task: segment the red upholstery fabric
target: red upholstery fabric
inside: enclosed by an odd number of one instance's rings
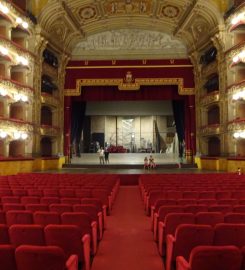
[[[59,213],[60,214],[61,214],[65,212],[72,212],[72,206],[69,204],[53,204],[49,205],[49,207],[50,211]]]
[[[34,222],[35,224],[39,224],[45,226],[51,224],[59,224],[61,223],[60,216],[57,212],[50,212],[40,211],[36,211],[33,215]]]
[[[189,263],[182,257],[177,257],[177,270],[241,270],[242,257],[241,253],[239,249],[233,246],[221,246],[217,247],[211,246],[200,246],[194,248],[191,252]]]
[[[16,204],[20,203],[20,199],[19,196],[4,196],[1,198],[1,202],[4,204],[5,203],[18,203]]]
[[[15,250],[13,246],[9,245],[0,245],[0,265],[1,269],[6,270],[17,270],[15,259]]]
[[[224,221],[224,215],[220,212],[200,212],[196,214],[196,224],[198,224],[209,225],[214,226],[219,223],[223,223]]]
[[[224,224],[217,224],[214,229],[215,230],[214,239],[214,245],[232,245],[242,248],[240,247],[245,246],[245,224],[228,224],[222,223]]]
[[[10,243],[8,231],[8,226],[4,224],[0,224],[0,245],[8,244]]]
[[[46,204],[26,204],[25,206],[26,210],[33,211],[31,212],[40,211],[48,211],[49,209],[48,205]]]
[[[33,219],[32,212],[27,210],[11,210],[6,213],[6,222],[8,226],[10,226],[14,224],[33,224]]]
[[[25,245],[18,247],[16,250],[16,261],[18,268],[18,270],[44,270],[48,269],[53,270],[64,270],[66,269],[65,262],[65,255],[63,251],[60,247],[54,246],[32,246]]]
[[[39,246],[45,245],[45,241],[44,234],[43,226],[39,225],[28,225],[16,224],[18,225],[14,225],[10,226],[9,231],[10,240],[12,244],[16,247],[17,247],[24,244],[29,245],[41,245]]]
[[[25,210],[25,206],[19,203],[7,203],[3,204],[3,209],[4,211],[17,210]]]
[[[40,202],[41,204],[45,204],[49,205],[55,203],[60,203],[60,201],[59,197],[42,197],[40,198]]]
[[[227,223],[240,224],[238,223],[243,224],[245,224],[245,213],[229,213],[231,214],[226,214],[224,217],[224,222]]]
[[[40,197],[34,196],[24,196],[22,197],[21,198],[21,203],[26,205],[27,204],[39,204],[40,202]]]

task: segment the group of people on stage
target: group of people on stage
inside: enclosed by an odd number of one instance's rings
[[[99,158],[100,164],[109,164],[109,151],[107,147],[106,147],[104,150],[102,146],[97,152],[99,154]]]
[[[149,160],[147,156],[144,158],[144,169],[154,169],[156,168],[156,164],[152,155],[150,155]]]

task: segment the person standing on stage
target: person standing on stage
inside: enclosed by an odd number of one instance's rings
[[[108,147],[106,147],[104,152],[105,158],[105,164],[109,164],[109,151]]]
[[[98,151],[100,164],[104,164],[105,162],[104,154],[104,150],[102,146]]]

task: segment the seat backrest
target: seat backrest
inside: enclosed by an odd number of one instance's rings
[[[72,206],[69,204],[53,204],[49,205],[49,207],[50,211],[59,213],[60,214],[61,214],[65,212],[72,212]]]
[[[22,245],[17,248],[15,254],[18,270],[44,270],[48,269],[57,270],[64,270],[66,269],[65,264],[65,256],[64,252],[60,247],[56,246],[40,246],[26,245]]]
[[[103,204],[101,200],[100,199],[92,198],[82,198],[81,200],[81,204],[92,204],[96,206],[99,211],[103,211]]]
[[[68,204],[72,205],[76,204],[80,204],[81,200],[78,198],[71,198],[67,197],[69,198],[60,198],[61,205],[62,204]]]
[[[241,252],[237,247],[233,246],[198,246],[200,247],[195,247],[191,252],[190,258],[190,262],[191,270],[216,270],[220,269],[225,270],[241,270],[242,256]]]
[[[177,204],[182,206],[186,205],[195,204],[197,203],[197,200],[195,199],[178,199],[177,202]]]
[[[57,189],[43,189],[44,198],[45,197],[59,197],[59,193]]]
[[[27,210],[11,210],[7,212],[6,213],[6,222],[8,226],[10,226],[14,224],[33,224],[33,219],[32,212]]]
[[[169,213],[181,213],[183,212],[183,208],[181,206],[175,205],[170,205],[168,206],[161,206],[158,211],[159,218],[158,219],[159,221],[163,221],[164,223],[165,216]]]
[[[183,256],[187,261],[189,258],[189,256],[192,249],[197,246],[202,245],[212,245],[213,241],[214,233],[214,229],[209,225],[187,224],[182,224],[184,225],[179,225],[176,230],[175,237],[176,240],[174,249],[173,254],[173,259],[174,259],[178,256]]]
[[[72,189],[60,189],[59,191],[59,195],[60,197],[64,197],[68,198],[71,197],[69,198],[75,197],[75,191]]]
[[[40,199],[40,203],[43,204],[45,204],[49,205],[55,203],[60,203],[60,198],[58,197],[41,197]]]
[[[199,192],[199,199],[215,199],[215,192],[211,191],[203,191]]]
[[[45,240],[44,235],[43,226],[34,224],[23,225],[21,224],[17,224],[15,225],[11,225],[9,228],[9,235],[11,243],[12,244],[16,247],[20,245],[26,244],[29,245],[45,245]]]
[[[0,210],[0,224],[6,224],[6,215],[5,211]]]
[[[233,207],[230,205],[211,205],[208,207],[208,211],[211,212],[222,212],[224,214],[229,213],[233,211]]]
[[[80,230],[82,235],[87,234],[91,234],[91,224],[92,220],[88,214],[84,212],[66,212],[62,214],[61,215],[61,223],[63,224],[72,225],[76,225],[78,226]]]
[[[15,248],[11,245],[0,245],[0,265],[1,269],[6,270],[17,270],[15,258]]]
[[[245,224],[245,213],[228,213],[230,214],[226,214],[224,217],[224,222],[226,223],[241,224]]]
[[[212,198],[208,199],[198,199],[197,202],[198,204],[213,205],[217,204],[217,200],[215,199],[210,199]]]
[[[38,211],[48,211],[49,209],[48,205],[46,204],[26,204],[25,206],[26,210],[29,210],[33,212]]]
[[[224,217],[223,213],[219,212],[200,212],[196,214],[196,224],[198,224],[209,225],[214,226],[219,223],[223,223],[224,221]]]
[[[227,191],[217,191],[216,194],[216,198],[217,200],[222,199],[230,199],[231,197],[231,192]]]
[[[208,211],[208,207],[207,205],[203,205],[199,204],[198,205],[194,204],[190,205],[187,205],[183,206],[183,211],[187,213],[191,213],[195,214],[199,212],[201,212]]]
[[[20,199],[19,196],[3,196],[1,199],[1,201],[3,204],[8,203],[18,203],[16,204],[20,203]]]
[[[8,229],[8,226],[4,224],[0,224],[0,245],[9,244],[10,244]]]
[[[182,192],[181,191],[177,191],[171,190],[172,191],[167,191],[166,194],[167,199],[175,199],[175,200],[183,198]]]
[[[183,198],[190,199],[197,199],[199,197],[199,193],[195,191],[184,191],[182,194]]]
[[[214,229],[215,230],[214,239],[214,245],[218,246],[219,245],[232,245],[242,248],[240,247],[245,246],[245,224],[233,224],[224,223],[220,224],[217,224]]]
[[[233,208],[233,212],[240,213],[245,213],[245,205],[234,205]]]
[[[61,215],[56,212],[42,211],[36,211],[33,215],[34,223],[37,224],[45,226],[51,224],[59,224],[61,223],[60,216]]]
[[[165,235],[170,234],[175,235],[176,228],[180,225],[183,224],[195,224],[195,215],[191,213],[170,213],[165,216]]]
[[[3,205],[3,209],[4,211],[17,210],[25,210],[25,206],[23,204],[17,203],[4,203]]]
[[[40,197],[36,196],[24,196],[22,197],[21,198],[21,203],[25,205],[26,204],[39,204],[40,202]]]
[[[91,204],[76,204],[74,205],[73,206],[73,211],[76,212],[84,212],[88,214],[93,221],[97,221],[98,219],[98,212],[96,208],[97,207]]]
[[[75,225],[48,225],[44,228],[46,244],[49,245],[53,245],[58,246],[63,249],[66,255],[66,259],[68,259],[70,255],[75,254],[78,256],[79,261],[83,260],[84,256],[83,255],[83,249],[81,240],[81,236],[79,227]]]

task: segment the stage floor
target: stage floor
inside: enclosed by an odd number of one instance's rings
[[[142,165],[143,167],[145,155],[149,158],[150,154],[148,153],[110,153],[109,158],[109,164],[112,165]],[[155,153],[151,155],[154,157],[154,160],[157,165],[168,164],[179,164],[180,162],[185,163],[187,162],[183,159],[182,162],[176,154],[170,154],[162,153],[164,154]],[[83,154],[82,152],[81,157],[73,157],[71,160],[71,164],[77,164],[98,165],[100,164],[99,157],[97,153],[87,153]]]

